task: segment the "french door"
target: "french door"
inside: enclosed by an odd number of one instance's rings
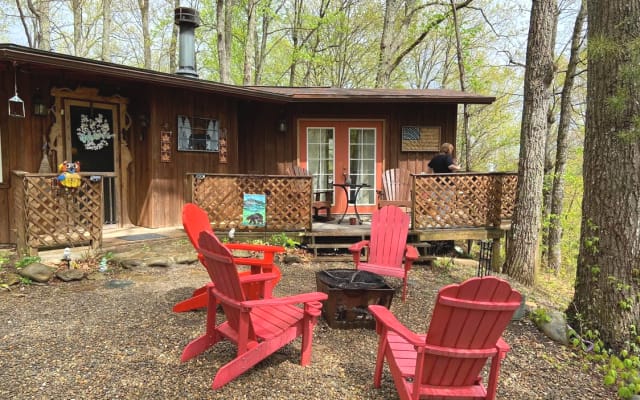
[[[380,187],[382,164],[382,134],[383,122],[379,120],[344,120],[340,121],[326,120],[302,120],[298,123],[300,164],[308,170],[313,176],[313,191],[334,190],[332,213],[342,213],[346,208],[349,213],[354,213],[353,204],[348,203],[349,199],[357,202],[359,212],[369,213],[374,211],[377,199],[376,194],[376,188]],[[332,186],[335,183],[367,184],[356,194],[355,190],[348,190],[346,194],[342,188]]]

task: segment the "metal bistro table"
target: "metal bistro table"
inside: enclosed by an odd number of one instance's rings
[[[362,224],[362,221],[358,212],[357,207],[357,198],[361,189],[364,187],[369,187],[369,185],[365,183],[361,184],[350,184],[344,183],[342,184],[334,183],[333,186],[342,188],[344,190],[347,200],[344,211],[342,216],[338,222],[339,225],[343,220],[348,210],[349,204],[353,204],[355,213],[359,224]]]

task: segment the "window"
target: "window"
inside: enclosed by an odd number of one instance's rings
[[[349,163],[351,180],[359,184],[364,183],[369,185],[369,187],[362,188],[357,199],[357,204],[370,205],[376,202],[375,190],[376,154],[376,130],[372,128],[349,128]]]
[[[308,128],[307,133],[307,168],[310,174],[314,177],[313,182],[313,191],[320,191],[333,190],[334,160],[334,132],[333,128]]]
[[[217,120],[207,118],[191,117],[179,115],[177,124],[178,140],[178,151],[184,151],[219,152],[219,126]]]

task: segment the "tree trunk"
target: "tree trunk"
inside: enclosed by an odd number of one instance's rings
[[[598,330],[604,342],[616,350],[627,348],[630,343],[636,343],[636,333],[632,333],[632,325],[640,326],[640,181],[640,96],[638,89],[640,82],[637,72],[640,56],[637,39],[640,35],[640,0],[588,0],[588,65],[587,110],[583,173],[584,189],[580,246],[574,299],[567,312],[590,328]]]
[[[82,41],[83,18],[82,13],[82,4],[83,0],[72,0],[73,22],[73,47],[75,56],[83,56]]]
[[[572,93],[582,40],[582,33],[586,16],[586,0],[582,0],[581,7],[575,21],[571,42],[571,50],[561,96],[560,113],[557,136],[555,170],[553,176],[553,182],[551,192],[551,205],[549,219],[548,248],[548,267],[558,273],[561,265],[561,250],[560,243],[562,236],[562,226],[560,218],[563,212],[564,190],[564,178],[568,146],[568,132],[570,128],[572,105]]]
[[[217,48],[219,68],[219,78],[222,83],[231,83],[230,72],[230,56],[228,52],[227,41],[227,22],[230,26],[231,21],[226,21],[227,14],[225,10],[229,5],[227,0],[217,0],[216,15]]]
[[[255,57],[256,51],[255,47],[256,29],[257,0],[249,0],[247,6],[247,29],[244,53],[243,85],[250,85],[252,82],[252,75],[255,68]]]
[[[143,46],[144,68],[147,69],[151,69],[151,40],[149,28],[149,0],[138,0],[139,7],[141,15],[141,18]]]
[[[543,185],[545,150],[545,140],[547,129],[547,113],[549,101],[549,88],[553,78],[552,42],[553,34],[553,22],[556,5],[556,0],[533,1],[528,38],[521,133],[519,169],[515,209],[513,215],[511,230],[512,237],[508,245],[505,272],[525,285],[533,285],[538,262],[539,235],[541,223],[542,189]]]
[[[179,29],[178,25],[174,23],[172,29],[171,38],[168,51],[169,53],[169,73],[174,73],[178,70],[177,61],[177,55],[176,57]],[[179,8],[180,6],[180,0],[174,0],[174,9]]]
[[[111,25],[112,21],[111,6],[111,0],[103,0],[102,4],[103,20],[101,56],[101,60],[107,62],[111,61],[111,53],[110,49],[111,37]]]
[[[465,72],[463,55],[461,43],[459,26],[455,4],[455,0],[450,0],[456,39],[456,48],[458,63],[460,87],[463,92],[466,90],[465,81]],[[466,102],[463,106],[463,136],[464,140],[465,170],[469,171],[471,167],[470,161],[469,150],[469,106]]]

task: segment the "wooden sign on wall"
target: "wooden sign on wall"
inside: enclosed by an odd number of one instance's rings
[[[441,128],[436,126],[420,127],[422,126],[402,126],[402,141],[401,150],[408,152],[438,152],[441,144]]]
[[[170,163],[172,160],[172,144],[171,140],[172,136],[172,131],[164,130],[160,131],[161,139],[160,138],[161,156],[160,161],[164,163]]]

